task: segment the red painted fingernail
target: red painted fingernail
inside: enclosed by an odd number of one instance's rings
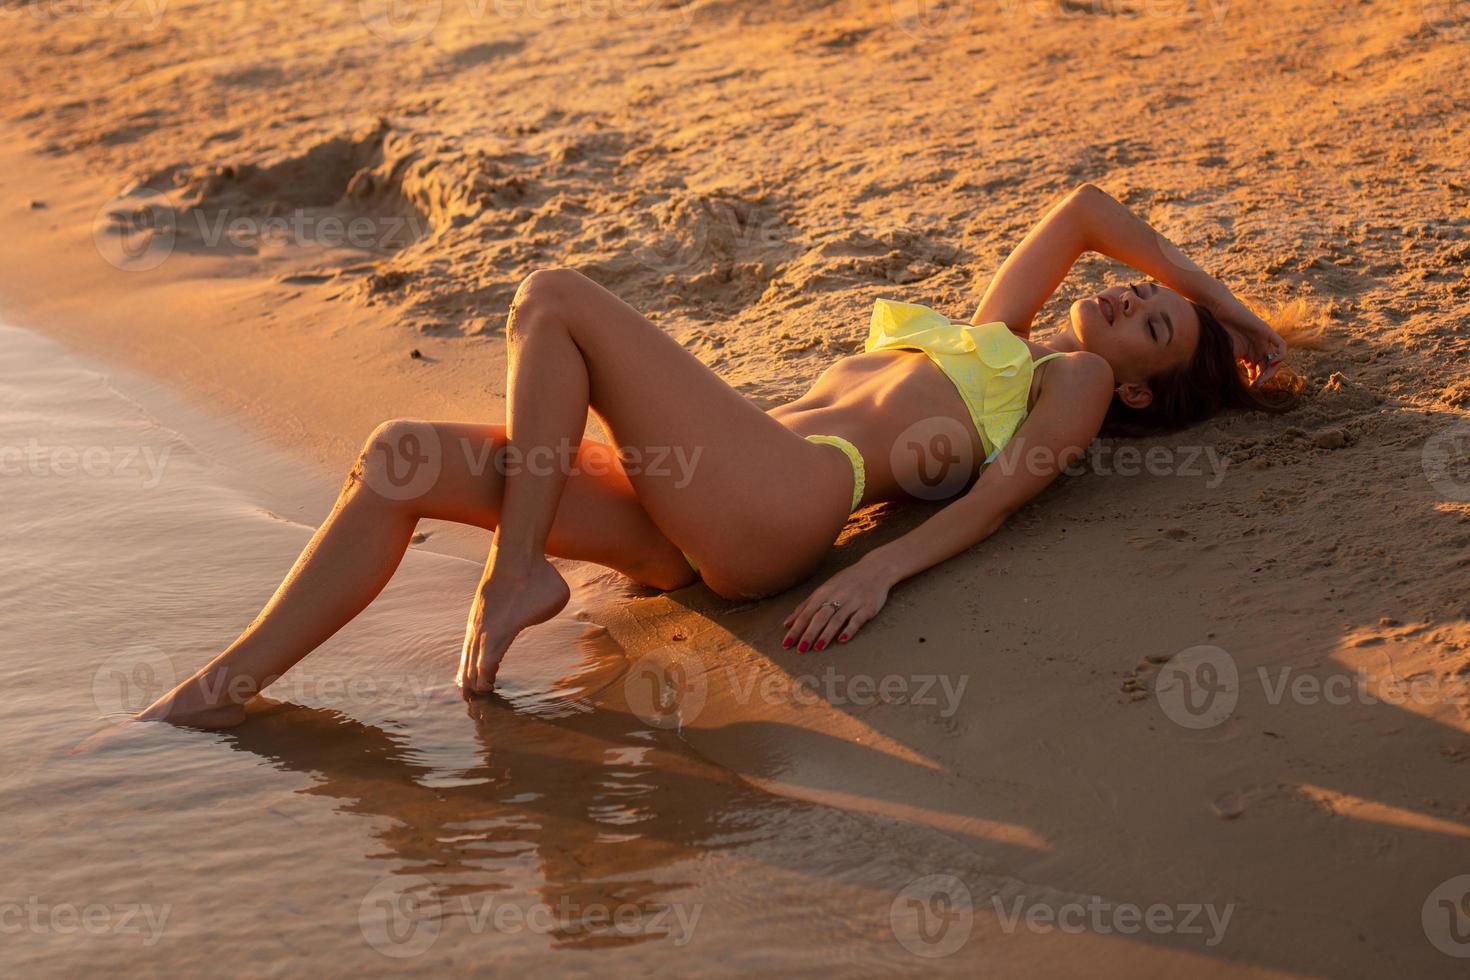
[[[815,649],[821,651],[825,646],[827,641],[818,641],[815,645]]]
[[[808,648],[809,644],[805,641],[804,641],[799,644],[798,649],[801,652],[805,652]]]
[[[793,645],[793,641],[789,638],[784,639],[782,644],[783,648],[789,648]]]
[[[837,638],[841,642],[846,642],[848,638],[847,634],[842,634]]]

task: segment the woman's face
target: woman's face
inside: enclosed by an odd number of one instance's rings
[[[1092,297],[1076,301],[1070,308],[1070,328],[1084,349],[1102,356],[1112,366],[1116,380],[1121,384],[1142,384],[1152,377],[1188,363],[1198,343],[1200,324],[1193,305],[1178,293],[1150,281],[1108,288]]]

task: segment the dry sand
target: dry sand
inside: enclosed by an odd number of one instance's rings
[[[685,712],[685,735],[700,752],[767,788],[947,829],[970,862],[1040,888],[1123,901],[1236,903],[1228,941],[1212,948],[1146,933],[1106,945],[1092,973],[1166,971],[1165,946],[1192,950],[1192,972],[1452,976],[1463,963],[1436,950],[1433,890],[1470,869],[1470,623],[1470,474],[1444,462],[1470,444],[1469,8],[1462,2],[1107,2],[658,4],[651,0],[410,3],[385,20],[378,4],[148,2],[83,5],[13,1],[0,6],[5,148],[0,163],[0,295],[13,319],[153,373],[330,471],[344,471],[364,433],[386,416],[502,418],[505,306],[519,279],[537,267],[572,264],[620,293],[762,406],[794,398],[831,359],[859,348],[871,299],[882,294],[968,313],[998,261],[1053,198],[1084,179],[1105,186],[1237,289],[1265,304],[1308,299],[1326,342],[1291,359],[1306,381],[1301,406],[1281,420],[1231,416],[1168,439],[1153,473],[1120,476],[1115,457],[1049,491],[985,545],[900,587],[858,644],[828,658],[780,650],[780,623],[797,594],[738,608],[696,588],[598,611],[630,653],[693,661],[702,708]],[[1235,709],[1194,729],[1174,722],[1164,661],[1200,644],[1222,648],[1240,679]],[[917,507],[859,514],[831,569],[921,519]],[[902,701],[930,676],[964,690],[952,712],[937,682],[930,703],[883,703],[850,684],[897,677],[889,701]],[[1043,319],[1118,272],[1111,262],[1085,259]],[[147,204],[168,212],[171,232],[115,231]],[[815,674],[819,703],[789,694],[801,675]]]

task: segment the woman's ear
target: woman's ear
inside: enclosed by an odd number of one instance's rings
[[[1116,389],[1116,394],[1124,404],[1133,409],[1144,409],[1151,404],[1153,396],[1150,388],[1146,383],[1129,382],[1119,385]]]

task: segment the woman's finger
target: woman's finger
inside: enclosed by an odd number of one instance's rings
[[[797,646],[800,651],[804,652],[812,647],[827,624],[840,609],[835,600],[826,600],[813,615],[802,634]]]
[[[850,641],[872,616],[862,609],[857,609],[852,615],[837,636],[837,642],[845,643]]]
[[[805,628],[809,613],[805,604],[793,615],[788,623],[788,628],[782,642],[783,647],[788,648],[794,645]]]
[[[784,625],[792,627],[803,614],[816,609],[820,594],[824,594],[825,584],[811,592],[785,620]]]
[[[789,647],[795,645],[806,628],[812,616],[822,608],[819,603],[818,592],[814,592],[798,608],[789,619],[787,624],[788,630],[783,640],[783,647]]]
[[[810,648],[816,636],[831,614],[832,608],[828,600],[809,608],[803,619],[793,626],[793,641],[799,651],[804,652]]]
[[[834,641],[837,636],[843,634],[848,624],[856,612],[856,608],[849,608],[845,606],[834,612],[817,636],[813,645],[814,650],[823,650]]]

